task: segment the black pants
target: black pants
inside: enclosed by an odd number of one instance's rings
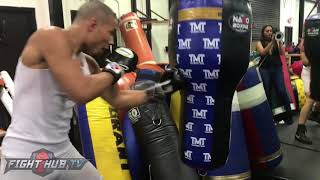
[[[260,72],[268,101],[271,108],[272,110],[271,92],[271,88],[274,87],[276,91],[277,95],[281,101],[282,104],[284,105],[287,112],[291,112],[290,102],[290,98],[289,97],[285,86],[284,79],[281,66],[277,67],[267,68],[260,68]]]

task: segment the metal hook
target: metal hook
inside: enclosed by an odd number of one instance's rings
[[[198,170],[200,169],[197,170],[199,175],[203,177],[206,176],[207,176],[208,172],[203,170]]]
[[[153,124],[157,126],[160,126],[162,123],[162,119],[160,118],[161,119],[157,119],[153,120]],[[156,122],[157,121],[159,122]]]

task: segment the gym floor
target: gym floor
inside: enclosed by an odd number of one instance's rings
[[[299,142],[295,140],[294,136],[296,131],[298,119],[298,114],[294,118],[294,124],[290,125],[280,124],[277,125],[278,134],[281,142],[281,146],[283,151],[283,159],[281,163],[274,171],[262,174],[258,174],[254,175],[253,180],[320,180],[320,124],[312,121],[307,121],[306,125],[307,127],[307,135],[312,138],[313,144],[311,145],[306,145]]]
[[[259,178],[259,180],[265,179],[268,180],[305,180],[320,180],[320,124],[312,121],[307,121],[306,125],[307,127],[307,135],[312,138],[313,144],[311,145],[306,145],[299,142],[295,140],[294,136],[297,128],[298,115],[294,117],[294,124],[290,125],[280,124],[277,125],[278,134],[281,142],[281,146],[283,151],[283,159],[280,165],[272,172],[267,175],[267,177]]]

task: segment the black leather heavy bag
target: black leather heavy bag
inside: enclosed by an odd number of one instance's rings
[[[165,100],[165,98],[160,96],[153,102],[149,102],[143,105],[133,108],[129,112],[129,117],[133,125],[136,137],[140,145],[142,154],[149,164],[151,169],[152,180],[200,180],[195,170],[187,166],[182,162],[179,148],[177,127],[171,117],[169,108]],[[133,89],[145,89],[155,85],[160,79],[159,73],[151,70],[140,70],[137,74],[137,80]]]

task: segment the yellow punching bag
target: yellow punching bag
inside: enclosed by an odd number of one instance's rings
[[[122,133],[120,127],[120,122],[116,110],[111,106],[103,99],[99,97],[93,100],[85,105],[79,106],[79,124],[81,136],[84,152],[84,156],[94,164],[98,170],[101,175],[107,180],[131,180],[125,149],[125,145],[123,139]]]
[[[296,91],[296,94],[294,95],[298,96],[296,98],[298,101],[298,105],[300,109],[302,108],[305,103],[306,99],[305,93],[304,86],[302,79],[297,76],[293,75],[295,76],[291,76],[291,83],[293,87],[294,91]]]
[[[179,131],[180,126],[182,110],[181,105],[184,104],[180,101],[182,101],[182,93],[180,90],[175,92],[171,95],[170,104],[170,111],[171,115],[175,122],[178,129]]]

